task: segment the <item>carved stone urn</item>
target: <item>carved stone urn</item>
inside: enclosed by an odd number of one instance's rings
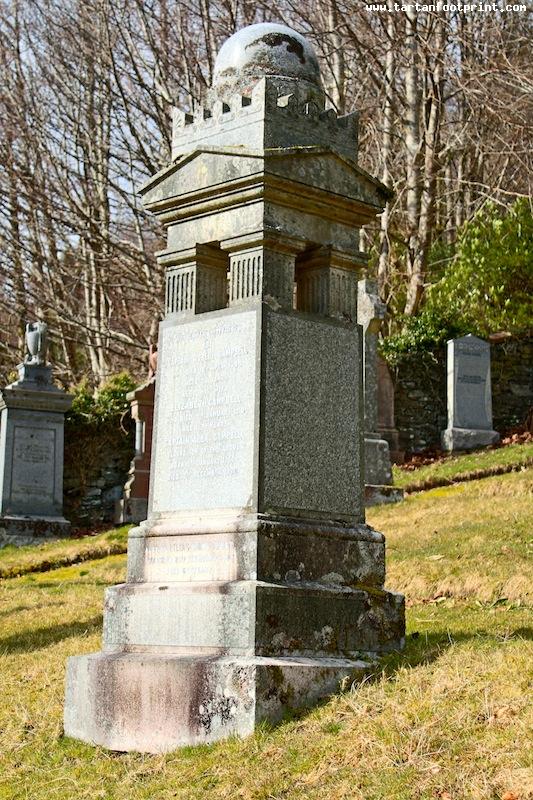
[[[25,363],[43,365],[46,363],[46,354],[48,342],[47,331],[47,324],[41,321],[26,324],[26,343],[28,354],[25,359]]]

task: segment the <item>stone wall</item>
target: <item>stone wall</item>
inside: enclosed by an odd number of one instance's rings
[[[493,423],[495,430],[504,431],[509,428],[523,423],[529,410],[533,405],[533,337],[520,340],[511,339],[498,344],[491,344],[491,361],[493,404]]]
[[[447,423],[446,396],[446,348],[441,348],[433,353],[421,353],[406,355],[398,365],[390,370],[395,386],[395,421],[400,437],[400,446],[407,454],[419,452],[427,448],[440,446],[440,436]],[[523,424],[529,410],[533,405],[533,337],[518,339],[511,338],[491,345],[491,359],[494,429],[502,433],[512,427]]]
[[[70,520],[74,527],[94,526],[100,523],[113,521],[116,501],[121,498],[134,452],[134,438],[133,423],[128,415],[122,422],[122,426],[118,423],[83,427],[67,423],[65,429],[64,506],[66,518]]]

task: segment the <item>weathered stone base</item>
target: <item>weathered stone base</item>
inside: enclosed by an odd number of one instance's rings
[[[284,658],[155,655],[150,653],[99,653],[69,659],[67,667],[64,731],[66,735],[113,750],[155,753],[167,752],[182,746],[208,743],[234,735],[246,736],[252,733],[256,724],[261,721],[277,722],[290,710],[308,707],[362,677],[370,665],[365,661],[329,658],[317,659],[288,657]]]
[[[131,498],[122,498],[116,502],[115,507],[114,520],[115,524],[138,523],[147,519],[148,511],[148,502],[147,498],[129,497]]]
[[[405,632],[405,603],[402,595],[384,590],[384,536],[363,523],[354,526],[286,519],[273,520],[253,514],[239,517],[202,516],[154,518],[129,533],[127,583],[107,588],[105,597],[102,653],[70,659],[66,676],[65,733],[112,749],[162,753],[180,746],[205,743],[232,735],[249,735],[260,720],[278,721],[285,711],[308,706],[336,691],[342,682],[355,680],[378,655],[403,648]]]
[[[0,516],[0,548],[10,545],[21,546],[39,544],[52,539],[69,537],[71,529],[71,523],[62,517],[32,517],[10,516]]]
[[[392,475],[391,462],[388,442],[384,439],[370,437],[369,434],[365,434],[364,443],[364,462],[365,484],[372,485],[388,485],[392,483]]]
[[[442,445],[444,450],[451,451],[458,451],[471,450],[495,444],[499,441],[500,436],[496,431],[490,430],[482,430],[455,428],[447,428],[442,433]]]
[[[404,490],[398,487],[390,485],[365,485],[365,506],[369,507],[375,505],[398,502],[404,499]]]
[[[164,517],[150,520],[131,530],[128,539],[128,583],[160,582],[256,580],[271,582],[287,581],[292,583],[302,581],[346,585],[362,584],[382,587],[385,580],[385,540],[383,535],[365,524],[345,525],[317,521],[275,518],[254,514],[223,519],[219,513],[211,517],[199,515],[183,518]]]
[[[203,583],[125,584],[107,588],[104,611],[103,651],[143,651],[154,647],[158,652],[191,653],[240,656],[251,654],[270,657],[358,658],[361,653],[387,652],[401,648],[404,634],[404,597],[376,587],[359,587],[325,586],[311,583],[275,584],[253,581]]]

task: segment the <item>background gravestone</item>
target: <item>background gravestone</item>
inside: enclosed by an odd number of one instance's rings
[[[400,445],[400,434],[396,425],[395,414],[395,386],[388,366],[386,362],[382,357],[378,356],[378,367],[377,371],[378,381],[378,430],[382,438],[388,442],[391,461],[396,464],[403,463],[405,455]]]
[[[158,256],[166,269],[166,316],[160,327],[149,519],[129,533],[127,582],[106,592],[102,652],[68,659],[64,729],[68,735],[116,749],[155,752],[252,732],[258,720],[279,720],[288,709],[309,705],[364,673],[370,658],[402,646],[405,627],[403,597],[384,590],[385,538],[365,524],[362,465],[363,408],[361,327],[357,325],[357,280],[365,261],[358,247],[360,226],[373,219],[388,197],[388,190],[357,167],[356,116],[326,111],[317,59],[305,38],[285,26],[265,24],[244,29],[229,39],[217,58],[210,106],[174,116],[173,161],[143,188],[144,203],[167,226],[167,249]]]
[[[27,324],[26,331],[27,356],[18,368],[19,378],[0,392],[0,547],[9,544],[19,545],[32,544],[38,539],[69,535],[70,524],[63,516],[63,495],[64,415],[72,403],[73,398],[52,384],[52,368],[46,365],[47,327],[43,322]]]
[[[131,464],[127,481],[124,486],[123,497],[117,501],[114,520],[116,524],[122,524],[130,522],[140,522],[147,517],[151,462],[151,454],[155,388],[155,376],[148,381],[126,395],[131,405],[131,415],[135,422],[135,454]]]
[[[367,279],[358,281],[358,321],[363,329],[364,355],[363,377],[364,395],[364,445],[365,499],[367,505],[396,501],[402,499],[404,493],[399,489],[392,486],[392,469],[388,443],[378,432],[378,336],[386,311],[386,305],[380,301],[375,282]]]
[[[148,381],[126,395],[131,404],[131,415],[135,422],[135,454],[130,466],[128,479],[124,487],[123,496],[116,503],[114,520],[116,524],[123,524],[129,522],[140,522],[147,517],[150,478],[155,390],[155,374],[157,362],[157,351],[151,347],[149,361],[150,365]]]
[[[472,449],[493,444],[499,441],[499,434],[492,429],[492,406],[490,356],[490,344],[470,334],[447,342],[447,384],[448,426],[441,436],[444,449],[452,451]]]

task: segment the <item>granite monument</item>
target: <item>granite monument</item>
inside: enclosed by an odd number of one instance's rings
[[[359,228],[382,210],[389,191],[357,165],[357,117],[326,110],[317,58],[306,39],[288,27],[268,23],[243,29],[226,41],[216,60],[214,85],[206,106],[174,114],[172,163],[142,188],[145,205],[167,227],[167,247],[158,257],[166,269],[166,315],[160,329],[150,500],[147,520],[129,533],[127,582],[106,592],[102,652],[69,659],[66,678],[65,733],[112,749],[157,752],[252,732],[259,720],[279,720],[289,708],[307,706],[361,676],[376,656],[403,646],[404,597],[385,590],[385,544],[383,535],[364,523],[363,450],[362,335],[357,322],[357,281],[365,259],[358,248]]]
[[[444,449],[450,451],[470,450],[494,444],[499,441],[499,434],[492,429],[492,407],[490,353],[490,344],[470,334],[457,339],[449,340],[447,344],[447,391],[448,425],[442,434],[442,444]]]
[[[47,325],[41,321],[26,325],[26,344],[28,352],[23,362],[18,367],[19,379],[0,391],[0,547],[8,544],[19,545],[38,543],[44,539],[68,535],[71,525],[63,516],[64,414],[70,407],[73,398],[52,383],[52,368],[46,364],[47,338]]]

